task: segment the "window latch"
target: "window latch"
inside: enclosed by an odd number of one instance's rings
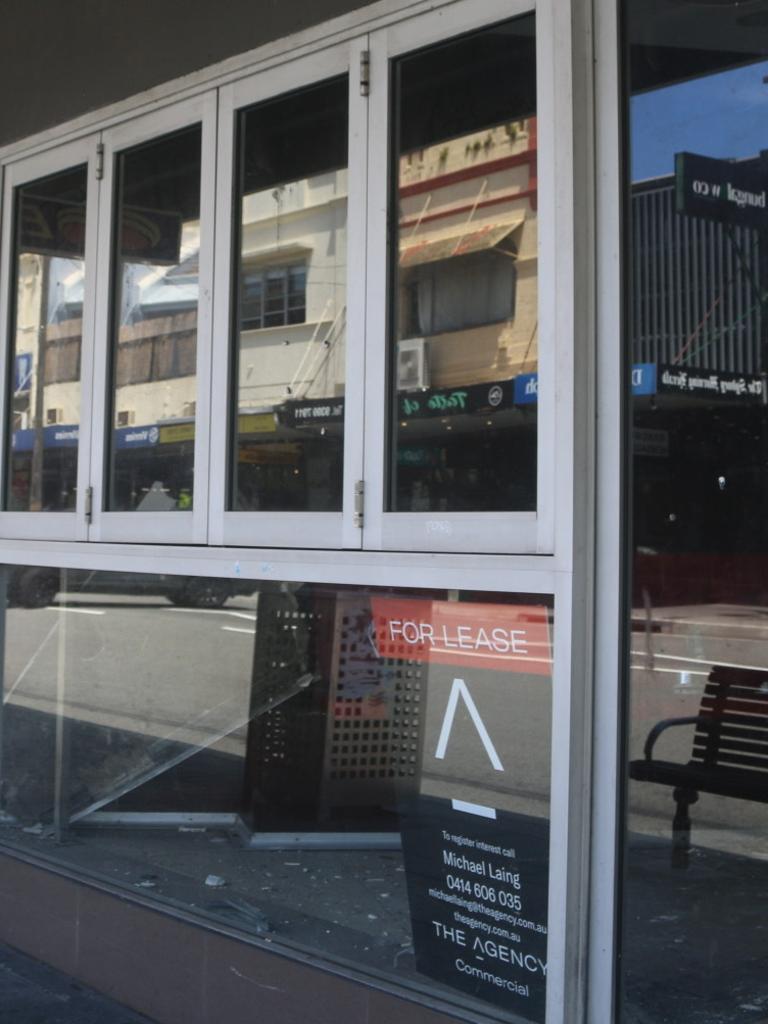
[[[86,523],[90,524],[92,522],[93,502],[93,486],[88,486],[85,491],[85,515]]]
[[[364,521],[364,480],[359,480],[355,482],[354,495],[354,509],[353,520],[355,527],[362,528]]]

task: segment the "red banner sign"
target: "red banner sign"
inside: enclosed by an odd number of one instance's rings
[[[510,672],[551,675],[552,656],[549,632],[549,610],[543,606],[505,605],[372,597],[372,609],[377,653],[382,657],[413,660]]]

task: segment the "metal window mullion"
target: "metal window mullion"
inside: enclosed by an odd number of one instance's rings
[[[724,232],[722,224],[718,223],[715,227],[716,238],[715,253],[716,251],[718,292],[720,299],[716,313],[717,341],[717,349],[721,362],[724,361],[726,346],[726,295],[728,290],[724,252]]]
[[[735,369],[735,363],[736,353],[740,345],[744,327],[744,316],[753,293],[752,285],[748,269],[749,254],[745,250],[746,230],[739,225],[735,230],[735,235],[738,247],[737,252],[737,257],[739,261],[740,285],[737,292],[736,313],[735,323],[730,346],[728,369]]]
[[[680,338],[681,346],[687,343],[695,327],[693,298],[692,291],[692,257],[691,253],[692,243],[691,218],[684,214],[683,221],[683,239],[682,268],[684,285],[685,305],[684,336]],[[686,352],[683,361],[688,356]]]
[[[728,234],[728,244],[726,264],[727,268],[726,282],[728,286],[726,290],[727,302],[726,324],[724,334],[724,348],[726,352],[730,346],[728,340],[733,333],[733,328],[736,315],[736,300],[735,291],[738,287],[741,270],[735,251],[736,241],[736,228],[731,228]]]
[[[631,196],[630,201],[630,220],[633,226],[633,264],[632,287],[631,328],[629,342],[633,359],[641,362],[646,361],[644,347],[642,343],[640,303],[640,289],[638,279],[639,275],[637,241],[639,214],[636,201]]]
[[[670,330],[670,316],[668,304],[669,284],[668,272],[669,250],[668,240],[669,232],[669,221],[667,213],[668,201],[668,190],[660,190],[658,197],[659,237],[660,250],[659,257],[659,270],[660,282],[659,303],[661,314],[663,336],[662,341],[664,348],[668,345]]]
[[[675,335],[671,349],[675,351],[679,350],[685,340],[684,327],[683,294],[682,283],[683,279],[682,266],[682,216],[675,210],[673,214],[674,251],[673,257],[674,271],[671,283],[673,292],[673,299],[675,314]]]
[[[763,327],[763,291],[767,285],[762,280],[760,243],[761,233],[754,231],[753,236],[753,266],[760,282],[761,291],[758,304],[752,324],[752,331],[748,348],[745,368],[748,372],[757,373],[761,371],[760,343]]]
[[[711,340],[710,348],[717,365],[721,365],[721,332],[719,328],[719,315],[721,302],[721,284],[718,261],[718,226],[716,222],[712,221],[709,226],[708,244],[709,254],[709,265],[711,312],[708,324],[708,334]]]
[[[594,619],[591,881],[589,904],[589,935],[586,1020],[590,1024],[604,1024],[615,1019],[620,929],[620,802],[624,769],[621,745],[621,681],[625,663],[624,640],[626,626],[623,604],[622,536],[625,523],[624,473],[625,415],[629,394],[627,374],[632,361],[626,337],[628,324],[624,316],[625,284],[638,289],[638,274],[631,269],[633,281],[624,273],[627,257],[638,252],[635,238],[623,239],[623,228],[632,231],[634,218],[621,216],[626,204],[622,154],[623,135],[618,6],[613,0],[594,0],[596,155],[596,281],[596,416],[600,426],[595,439],[596,464],[594,594]]]
[[[637,258],[636,264],[637,268],[636,278],[638,291],[638,308],[640,315],[639,330],[647,360],[651,360],[654,356],[650,336],[648,310],[649,297],[648,278],[647,239],[646,221],[647,203],[647,196],[642,196],[639,207],[639,214],[637,228],[636,254]]]
[[[691,302],[692,314],[690,331],[689,335],[692,339],[686,355],[691,365],[699,365],[700,359],[699,346],[702,315],[699,271],[700,261],[699,230],[701,221],[697,218],[690,218],[690,261],[689,282],[691,293]]]
[[[653,342],[658,352],[662,346],[662,337],[658,320],[658,226],[656,222],[655,199],[655,193],[651,193],[648,199],[648,226],[649,230],[648,245],[648,260],[650,264],[650,310]]]
[[[665,250],[664,257],[665,292],[666,320],[667,324],[664,351],[668,352],[674,343],[675,328],[674,279],[674,226],[673,219],[674,215],[673,196],[672,188],[664,191],[664,202],[663,219],[665,226],[664,246]]]

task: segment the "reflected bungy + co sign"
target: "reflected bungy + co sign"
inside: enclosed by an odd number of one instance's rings
[[[678,213],[756,229],[768,228],[768,153],[744,160],[717,159],[685,152],[675,154],[675,174],[676,208]]]

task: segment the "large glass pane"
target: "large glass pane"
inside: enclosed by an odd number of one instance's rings
[[[768,1016],[763,900],[768,880],[766,805],[768,801],[768,559],[768,418],[766,405],[768,240],[768,11],[763,3],[625,2],[631,93],[627,109],[631,176],[627,191],[629,332],[627,342],[632,368],[634,543],[629,671],[628,770],[622,1019],[633,1024],[755,1024]]]
[[[117,184],[116,253],[114,275],[111,416],[108,510],[114,511],[143,511],[190,510],[194,498],[194,445],[197,380],[196,357],[200,230],[201,130],[199,125],[119,154],[116,160]]]
[[[395,62],[393,85],[394,118],[391,238],[391,444],[389,510],[394,511],[448,511],[533,510],[536,506],[536,403],[538,390],[537,151],[534,17],[529,15]]]
[[[236,222],[239,226],[234,361],[233,443],[230,482],[230,508],[237,510],[286,511],[340,511],[342,490],[346,323],[347,117],[347,78],[328,82],[244,111],[239,118]]]
[[[0,744],[0,841],[253,934],[268,935],[274,945],[304,949],[498,1019],[544,1020],[546,978],[552,602],[548,597],[245,581],[17,567],[0,571],[10,601],[5,616]]]
[[[73,511],[76,503],[78,446],[80,419],[80,366],[83,310],[87,167],[81,167],[21,186],[15,191],[11,337],[9,356],[7,480],[4,507],[8,511]]]

